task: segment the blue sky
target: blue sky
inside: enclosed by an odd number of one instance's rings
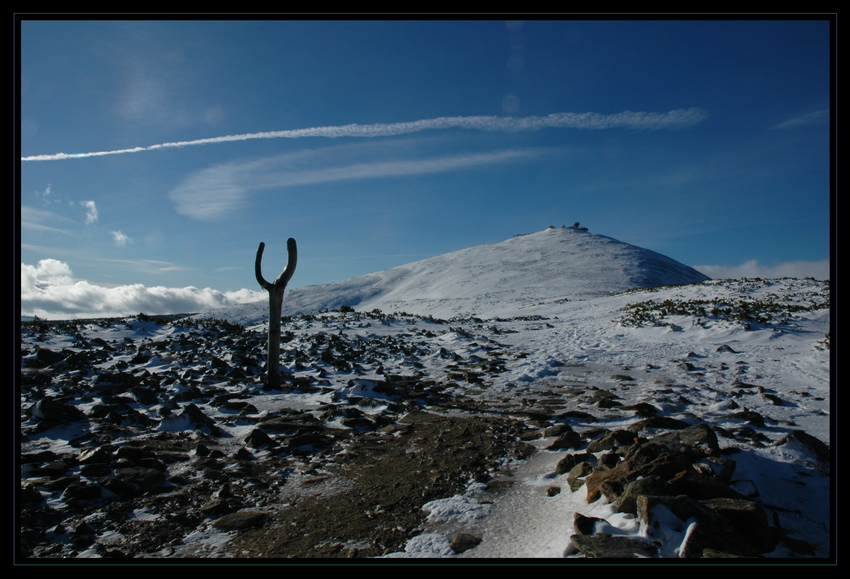
[[[24,17],[20,23],[20,214],[21,312],[57,317],[88,314],[96,303],[103,313],[191,311],[265,296],[252,275],[257,244],[265,241],[264,272],[272,279],[284,268],[288,236],[299,241],[299,264],[290,288],[335,281],[475,245],[502,241],[516,234],[579,221],[592,231],[662,253],[716,277],[744,275],[827,275],[830,252],[830,163],[831,45],[828,19],[569,20],[564,17],[526,20],[37,20]]]

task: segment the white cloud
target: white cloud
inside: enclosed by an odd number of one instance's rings
[[[128,243],[132,242],[132,239],[120,231],[110,231],[111,236],[112,235],[114,243],[119,246],[123,246]]]
[[[695,269],[715,279],[742,278],[780,278],[784,277],[803,278],[809,277],[821,280],[830,279],[830,265],[829,260],[815,261],[791,261],[769,266],[760,263],[754,259],[737,266],[724,266],[710,265],[694,266]]]
[[[168,288],[160,286],[150,287],[137,284],[106,287],[73,278],[71,269],[66,263],[53,259],[44,259],[34,266],[21,263],[21,316],[36,316],[46,319],[63,319],[133,315],[139,313],[156,314],[200,312],[222,307],[267,299],[266,292],[244,289],[233,292],[223,292],[209,288],[199,289],[194,287]]]
[[[79,204],[86,208],[86,216],[85,223],[90,224],[96,222],[98,219],[98,210],[94,201],[88,200],[90,201],[81,201]]]

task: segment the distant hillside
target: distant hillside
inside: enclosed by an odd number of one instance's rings
[[[312,313],[349,306],[362,311],[377,309],[387,312],[403,311],[414,314],[446,318],[457,316],[502,317],[525,315],[535,306],[560,300],[574,300],[611,294],[633,288],[699,282],[709,277],[664,255],[575,227],[549,228],[542,231],[519,235],[499,243],[476,246],[389,269],[332,283],[287,290],[283,309],[285,315]],[[241,306],[240,319],[261,319],[267,315],[267,302]],[[223,313],[214,311],[205,315],[214,317]]]

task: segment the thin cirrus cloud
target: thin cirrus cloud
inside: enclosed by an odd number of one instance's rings
[[[792,118],[777,124],[773,127],[776,129],[793,129],[813,125],[824,124],[830,121],[830,114],[828,110],[820,110],[810,113]]]
[[[185,141],[172,142],[106,151],[70,154],[66,153],[44,154],[21,157],[21,161],[48,161],[134,153],[163,149],[257,139],[339,138],[346,137],[370,138],[403,135],[429,130],[462,129],[484,131],[517,132],[533,131],[548,128],[564,128],[594,130],[618,128],[645,130],[664,130],[688,128],[707,119],[707,113],[697,108],[674,110],[662,113],[626,111],[614,114],[584,113],[555,113],[545,116],[513,117],[481,116],[454,116],[395,123],[355,124],[306,128],[232,135]]]
[[[417,175],[527,159],[540,154],[540,151],[514,150],[458,155],[423,159],[350,162],[332,166],[344,152],[336,147],[329,150],[303,151],[239,163],[225,163],[201,170],[191,175],[169,194],[179,213],[200,220],[215,220],[241,207],[252,192],[268,189],[348,180]]]

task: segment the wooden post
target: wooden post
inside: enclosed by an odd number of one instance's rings
[[[267,387],[272,388],[279,387],[281,382],[280,373],[280,347],[282,304],[285,289],[295,270],[297,262],[297,247],[295,239],[289,238],[287,242],[288,256],[288,262],[282,272],[273,283],[266,281],[261,272],[261,262],[265,244],[260,242],[255,261],[255,276],[261,287],[269,292],[269,322],[267,360]]]

